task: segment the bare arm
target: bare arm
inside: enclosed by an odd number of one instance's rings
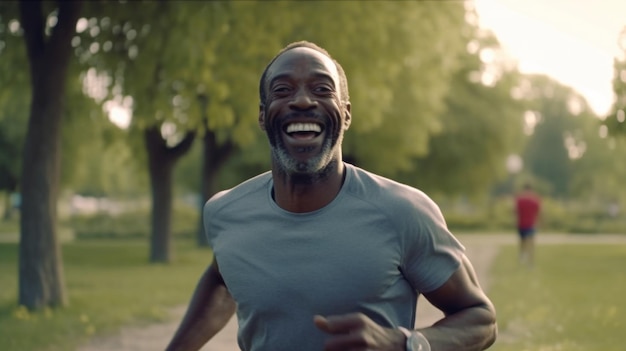
[[[212,265],[204,272],[199,281],[184,317],[166,350],[167,351],[191,351],[198,350],[225,326],[235,311],[235,303],[227,289],[221,276],[215,260]]]
[[[437,322],[432,326],[420,330],[430,343],[432,350],[442,351],[451,350],[483,350],[492,345],[496,338],[497,330],[495,308],[480,287],[473,268],[468,259],[464,256],[461,266],[444,285],[434,291],[423,295],[434,305],[445,313],[445,317]]]
[[[425,336],[429,343],[432,351],[474,351],[483,350],[490,346],[495,340],[497,330],[495,318],[495,310],[492,304],[480,287],[473,269],[468,259],[464,257],[461,266],[441,287],[432,292],[425,294],[426,298],[436,307],[444,312],[445,317],[430,327],[418,330]],[[385,328],[376,324],[368,317],[361,313],[345,314],[325,317],[315,316],[314,321],[318,328],[331,335],[325,346],[325,351],[338,351],[348,349],[360,350],[405,351],[406,336],[397,329]]]

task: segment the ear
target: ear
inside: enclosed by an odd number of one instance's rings
[[[265,126],[265,121],[264,104],[260,103],[262,104],[259,104],[259,111],[258,122],[260,127],[262,131],[266,131]]]
[[[344,124],[345,130],[348,130],[351,124],[351,106],[350,102],[346,102],[344,106]]]

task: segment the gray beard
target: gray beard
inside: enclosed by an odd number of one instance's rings
[[[315,178],[324,177],[332,163],[332,159],[335,153],[333,147],[332,138],[326,138],[322,146],[321,152],[317,155],[303,162],[295,159],[285,151],[280,138],[276,138],[276,145],[270,144],[272,156],[274,160],[274,165],[279,168],[276,170],[287,175],[310,177]],[[340,135],[335,144],[335,147],[340,147],[342,139]]]

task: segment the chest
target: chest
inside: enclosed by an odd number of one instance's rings
[[[385,218],[374,214],[361,218],[351,218],[345,214],[321,218],[301,218],[289,220],[268,216],[254,221],[254,225],[247,224],[243,221],[230,222],[220,228],[214,241],[214,251],[227,286],[241,308],[247,305],[264,306],[269,309],[285,308],[285,304],[297,306],[309,306],[318,313],[353,309],[356,301],[372,301],[385,294],[386,290],[402,278],[400,271],[400,252],[396,233]]]

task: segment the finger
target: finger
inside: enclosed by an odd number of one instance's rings
[[[317,316],[320,318],[314,318],[314,321],[319,328],[329,333],[336,334],[349,333],[355,330],[363,329],[364,325],[364,321],[361,314],[355,313],[354,314],[334,315],[325,317]]]
[[[315,315],[313,319],[313,321],[317,328],[325,332],[330,333],[330,331],[328,328],[328,320],[324,317],[320,315]]]

